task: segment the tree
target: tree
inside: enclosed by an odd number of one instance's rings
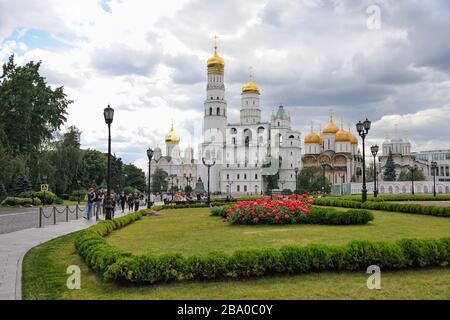
[[[161,194],[162,196],[162,193],[168,190],[168,174],[164,170],[160,168],[156,168],[156,169],[153,174],[151,180],[151,187],[152,193],[157,194]]]
[[[107,156],[99,151],[95,150],[88,149],[82,151],[82,174],[80,178],[82,186],[87,187],[88,185],[101,186],[105,183],[106,179]]]
[[[82,153],[80,147],[80,142],[81,132],[75,126],[71,126],[60,138],[55,144],[54,162],[53,164],[56,170],[56,174],[54,177],[54,181],[56,186],[55,191],[58,194],[69,194],[74,190],[78,189],[77,179],[79,170],[82,165]]]
[[[298,184],[299,184],[297,192],[301,194],[305,193],[309,194],[315,192],[322,191],[323,181],[323,173],[321,167],[304,167],[299,173],[298,180]],[[328,193],[331,191],[331,183],[325,178],[325,192]]]
[[[115,192],[119,192],[123,190],[124,183],[124,178],[122,170],[123,170],[123,164],[122,159],[115,156],[116,155],[111,155],[111,190]]]
[[[3,64],[3,73],[0,79],[0,123],[4,124],[1,129],[7,143],[7,147],[13,156],[23,154],[30,154],[39,150],[43,142],[51,140],[53,133],[61,127],[66,120],[67,108],[72,101],[68,100],[63,87],[59,87],[54,89],[47,85],[44,77],[39,74],[41,62],[36,63],[32,61],[23,66],[17,66],[14,61],[14,55],[12,55],[7,63]]]
[[[122,172],[124,176],[124,183],[123,181],[124,186],[128,187],[132,187],[140,191],[142,191],[146,190],[146,187],[145,174],[143,170],[139,168],[132,164],[127,164],[129,165],[123,165]]]
[[[409,170],[402,170],[400,173],[398,181],[411,181],[411,171]],[[413,171],[414,173],[413,175],[414,181],[425,181],[426,179],[426,178],[422,170],[418,169]]]
[[[390,151],[386,162],[383,176],[383,180],[386,181],[396,181],[397,176],[396,178],[395,164],[393,160],[392,154]]]

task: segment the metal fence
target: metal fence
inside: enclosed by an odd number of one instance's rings
[[[73,216],[77,220],[82,216],[86,210],[86,206],[81,206],[77,204],[73,206],[66,205],[66,206],[39,207],[39,228],[43,227],[43,219],[51,220],[55,226],[57,222],[57,217],[64,217],[65,222],[68,222]]]

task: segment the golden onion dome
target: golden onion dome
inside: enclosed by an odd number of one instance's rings
[[[218,55],[216,51],[215,51],[212,57],[211,57],[207,60],[207,64],[208,68],[210,68],[219,67],[224,68],[224,59]]]
[[[242,94],[247,93],[255,93],[260,94],[260,90],[258,86],[251,80],[245,84],[242,88]]]
[[[304,143],[307,144],[321,144],[322,140],[319,135],[313,132],[312,132],[308,134],[307,134],[304,139]]]
[[[337,133],[336,132],[335,141],[338,142],[351,142],[351,138],[350,133],[342,129],[339,129]]]
[[[339,129],[331,120],[324,128],[322,131],[323,134],[336,134],[339,130]]]
[[[358,140],[356,136],[352,134],[350,130],[348,132],[350,136],[350,141],[352,145],[356,145],[358,144]]]
[[[166,136],[165,138],[165,142],[169,144],[179,144],[180,140],[180,138],[175,132],[173,124],[172,125],[170,131]]]

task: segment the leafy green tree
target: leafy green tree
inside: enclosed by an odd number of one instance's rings
[[[398,181],[411,181],[411,171],[409,170],[402,170],[400,173]],[[418,169],[419,170],[414,170],[414,174],[413,175],[414,181],[425,181],[426,179],[426,178],[422,170]]]
[[[395,162],[394,164],[392,153],[390,152],[387,159],[385,166],[383,177],[383,180],[386,181],[396,181],[397,175],[396,176],[395,166]]]
[[[120,192],[123,190],[124,182],[124,178],[122,170],[123,170],[123,164],[122,159],[115,156],[116,155],[111,155],[111,189],[115,192]]]
[[[66,120],[67,108],[72,101],[68,100],[63,87],[59,87],[54,89],[47,85],[44,77],[39,74],[41,62],[36,63],[32,61],[23,66],[18,66],[14,61],[14,56],[13,54],[3,66],[3,73],[0,79],[0,123],[2,123],[2,133],[7,143],[7,147],[13,156],[23,154],[30,154],[39,150],[43,142],[51,140],[53,133],[61,127]]]
[[[56,170],[56,175],[54,176],[56,188],[55,190],[57,194],[69,194],[78,188],[77,181],[78,172],[82,164],[82,153],[80,147],[80,140],[81,132],[75,126],[71,126],[60,138],[55,144],[54,162],[53,164]]]
[[[80,178],[82,187],[86,188],[88,185],[101,186],[106,183],[107,156],[101,152],[96,150],[87,149],[82,151],[82,174]]]
[[[124,180],[123,184],[128,187],[129,186],[130,186],[141,191],[141,192],[146,190],[146,187],[145,174],[143,170],[139,168],[132,164],[125,164],[124,166],[123,164],[122,172],[124,176]]]
[[[160,168],[156,168],[151,178],[151,187],[152,193],[156,194],[160,194],[162,198],[162,193],[168,190],[168,176],[167,172]]]
[[[322,191],[323,181],[323,173],[321,167],[305,167],[299,172],[298,181],[298,194],[308,193],[307,194],[315,192]],[[325,192],[328,193],[331,191],[331,183],[325,177]]]

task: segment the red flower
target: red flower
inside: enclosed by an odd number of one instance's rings
[[[289,219],[291,217],[287,214],[283,217],[285,217],[285,219]]]
[[[252,220],[256,223],[260,222],[259,221],[259,217],[258,219],[257,217]]]

